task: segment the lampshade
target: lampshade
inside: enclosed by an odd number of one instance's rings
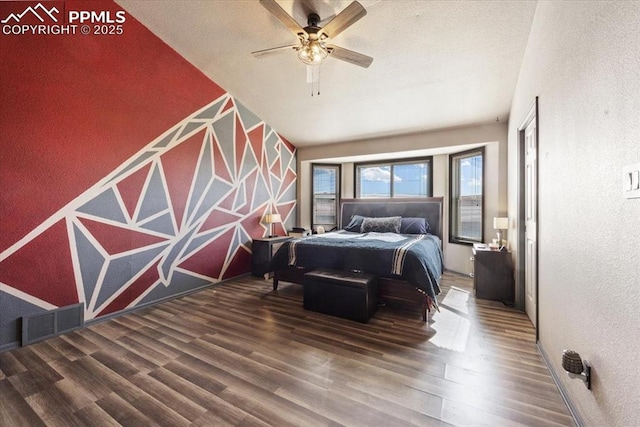
[[[265,217],[264,222],[267,224],[279,223],[281,222],[281,218],[280,214],[266,214]]]
[[[329,53],[328,49],[325,47],[324,43],[319,40],[308,40],[301,42],[304,44],[298,50],[298,58],[304,63],[308,65],[318,65],[322,63],[327,57]]]
[[[504,230],[508,229],[509,225],[509,221],[507,217],[494,217],[494,226],[493,224],[494,229],[499,230]]]

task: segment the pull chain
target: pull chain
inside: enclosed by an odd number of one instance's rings
[[[316,95],[320,95],[320,81],[319,83],[320,75],[320,68],[317,64],[316,66],[307,66],[307,82],[311,84],[311,96],[314,97],[314,91]]]

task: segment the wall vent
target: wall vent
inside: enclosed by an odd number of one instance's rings
[[[80,303],[73,305],[63,307],[39,314],[31,316],[22,317],[22,346],[27,345],[65,333],[78,329],[84,326],[84,303]]]

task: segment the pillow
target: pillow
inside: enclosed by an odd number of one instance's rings
[[[425,218],[415,217],[410,217],[404,218],[404,216],[401,220],[400,233],[405,234],[428,234],[428,226],[427,222]]]
[[[349,224],[345,226],[344,230],[346,231],[353,232],[360,232],[362,223],[365,218],[364,216],[358,215],[353,215],[350,220]]]
[[[360,231],[364,233],[367,232],[385,232],[400,233],[401,217],[394,217],[364,218]]]

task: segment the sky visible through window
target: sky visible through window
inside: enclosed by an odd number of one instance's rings
[[[426,187],[425,183],[427,179],[428,167],[423,164],[395,164],[394,170],[395,196],[426,196]],[[361,167],[361,191],[363,195],[385,197],[389,197],[389,184],[391,179],[390,166]],[[474,156],[462,160],[460,164],[461,168],[461,196],[480,195],[482,188],[482,156]],[[336,185],[335,181],[336,177],[335,171],[317,168],[314,172],[314,194],[331,194],[335,191]]]
[[[325,169],[317,167],[318,168],[314,168],[314,194],[331,194],[335,193],[336,185],[336,169]]]
[[[420,161],[416,162],[402,162],[384,165],[361,165],[357,166],[357,181],[359,197],[381,197],[379,198],[390,197],[393,193],[393,197],[425,197],[429,196],[431,175],[430,168],[430,162],[426,161]]]
[[[460,190],[460,196],[482,195],[482,156],[478,155],[472,157],[466,158],[460,161],[460,171],[461,175]]]
[[[427,192],[428,168],[425,164],[395,164],[393,170],[394,192],[394,196],[398,197],[409,196],[420,196],[425,197]],[[360,191],[362,196],[373,197],[390,197],[391,170],[390,166],[361,167]]]

